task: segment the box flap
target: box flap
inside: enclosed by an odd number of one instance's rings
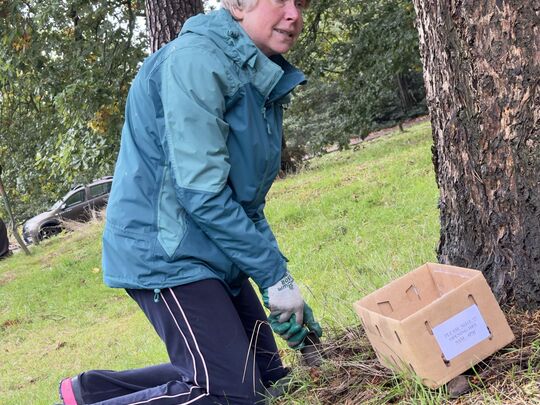
[[[480,271],[464,268],[448,265],[433,263],[426,263],[429,269],[440,296],[441,296],[457,288],[464,283],[475,277],[484,277]]]

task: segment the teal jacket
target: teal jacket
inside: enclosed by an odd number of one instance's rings
[[[179,37],[146,59],[132,84],[128,96],[120,149],[109,199],[103,242],[103,270],[105,283],[111,287],[128,288],[159,289],[211,278],[222,280],[234,295],[247,277],[251,277],[260,288],[270,287],[286,273],[286,261],[264,216],[265,197],[280,168],[283,105],[294,88],[305,81],[303,74],[279,56],[269,58],[262,54],[227,10],[196,16],[186,22]]]

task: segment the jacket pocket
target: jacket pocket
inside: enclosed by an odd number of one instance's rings
[[[167,166],[164,170],[163,179],[161,186],[159,195],[157,220],[158,232],[157,239],[164,251],[169,257],[169,259],[173,257],[177,249],[185,236],[187,230],[186,217],[186,212],[179,204],[174,188],[173,181]]]

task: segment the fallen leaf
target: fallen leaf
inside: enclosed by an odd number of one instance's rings
[[[321,372],[319,368],[315,367],[311,367],[309,370],[309,373],[312,381],[315,382],[319,381],[321,377]]]

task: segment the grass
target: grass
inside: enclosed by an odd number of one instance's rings
[[[32,249],[33,256],[27,258],[19,253],[0,263],[0,337],[2,342],[0,368],[0,404],[50,404],[58,400],[57,387],[59,379],[90,368],[129,368],[166,360],[166,355],[158,339],[143,316],[132,301],[120,290],[107,289],[102,283],[100,266],[101,256],[100,236],[102,228],[102,223],[94,223],[77,232],[54,238]]]
[[[431,140],[429,123],[425,122],[408,130],[358,145],[352,150],[333,153],[312,160],[301,173],[276,182],[268,198],[266,212],[284,254],[290,258],[289,267],[333,343],[339,350],[344,362],[355,360],[366,351],[345,351],[353,342],[366,340],[358,330],[359,321],[352,309],[352,302],[427,261],[434,261],[439,229],[437,203],[438,196],[430,153]],[[0,354],[0,404],[50,404],[57,400],[57,384],[60,379],[93,368],[127,369],[152,364],[168,360],[163,347],[142,313],[123,291],[110,289],[103,285],[100,264],[102,223],[94,222],[75,232],[61,235],[32,248],[31,258],[18,253],[0,264],[0,336],[2,343]],[[362,370],[380,373],[367,385],[360,385],[364,393],[371,393],[374,404],[397,400],[413,403],[437,403],[446,397],[444,392],[427,390],[409,380],[395,377],[377,366],[372,357],[361,358]],[[314,393],[323,385],[336,384],[335,373],[344,371],[343,364],[330,361],[313,376],[309,370],[297,369],[299,388],[282,403],[346,403]],[[348,394],[361,384],[349,381]],[[296,359],[289,354],[286,360],[294,364]],[[486,397],[493,398],[494,393],[484,390]]]
[[[540,340],[540,311],[530,312],[512,310],[507,311],[506,316],[516,338],[512,344],[488,357],[466,373],[471,390],[457,398],[450,398],[450,389],[446,385],[434,390],[424,387],[416,378],[398,373],[394,374],[379,364],[361,327],[353,326],[335,333],[323,343],[322,351],[326,359],[321,370],[308,369],[300,367],[294,368],[296,381],[293,390],[278,401],[278,405],[293,404],[384,404],[431,405],[435,404],[470,405],[483,404],[518,405],[540,404],[540,361],[538,348]]]
[[[350,304],[372,290],[427,261],[435,261],[435,250],[438,239],[438,215],[437,206],[438,194],[429,150],[431,143],[429,123],[424,123],[405,133],[399,133],[368,143],[349,151],[329,154],[315,160],[301,174],[276,183],[269,197],[266,212],[283,251],[290,259],[289,268],[304,287],[310,304],[326,324],[350,325],[358,320]]]

